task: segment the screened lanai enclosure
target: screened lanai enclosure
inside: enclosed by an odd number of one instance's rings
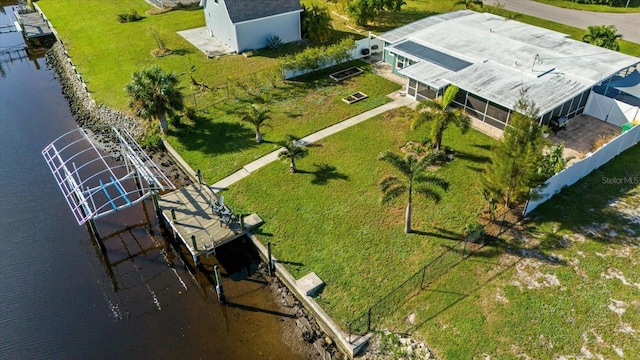
[[[406,79],[406,94],[419,101],[436,98],[442,95],[448,86],[455,85],[460,89],[452,105],[464,109],[469,115],[502,130],[509,122],[517,102],[525,91],[525,96],[534,103],[538,110],[538,122],[543,125],[565,121],[585,111],[594,86],[597,91],[613,82],[620,71],[638,64],[638,58],[571,39],[568,35],[486,13],[478,13],[468,10],[461,10],[421,19],[377,36],[384,43],[383,60],[392,66],[392,72]]]

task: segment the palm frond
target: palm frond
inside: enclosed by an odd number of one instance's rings
[[[421,186],[423,184],[428,184],[437,186],[441,188],[446,191],[449,187],[449,183],[445,180],[436,176],[431,175],[419,174],[420,175],[416,176],[413,180],[416,185],[417,183],[417,186]]]
[[[397,185],[403,183],[398,178],[394,176],[389,175],[387,176],[386,176],[381,180],[379,184],[382,191],[385,192],[390,188]]]
[[[378,159],[386,162],[390,164],[400,171],[403,175],[408,176],[411,174],[412,170],[410,165],[410,161],[395,153],[387,151],[379,155]]]
[[[437,203],[441,200],[441,197],[439,193],[430,188],[426,186],[418,186],[414,188],[415,192]]]
[[[443,111],[444,110],[446,110],[451,103],[455,98],[459,90],[459,88],[453,85],[449,85],[446,89],[441,99],[441,103]]]
[[[407,187],[404,185],[397,185],[397,186],[389,188],[386,192],[384,192],[382,197],[381,200],[382,203],[386,203],[389,202],[402,195],[407,191]]]

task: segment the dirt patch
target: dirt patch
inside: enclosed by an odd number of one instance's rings
[[[516,264],[516,280],[514,280],[513,284],[521,289],[525,288],[528,289],[538,289],[546,287],[561,287],[561,284],[557,277],[553,274],[544,274],[539,269],[541,263],[534,259],[525,259]]]
[[[638,288],[639,291],[640,289],[640,283],[633,283],[629,282],[621,271],[615,268],[609,268],[606,273],[601,273],[601,277],[608,280],[613,279],[617,279],[621,281],[624,285],[628,286],[632,286]]]
[[[623,301],[612,299],[610,299],[610,304],[609,302],[608,308],[615,313],[619,315],[621,315],[625,313],[628,307],[628,304]]]

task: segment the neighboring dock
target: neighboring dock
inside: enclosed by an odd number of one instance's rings
[[[181,240],[190,252],[196,265],[199,263],[199,257],[203,255],[212,257],[218,247],[244,235],[247,230],[263,223],[256,213],[245,217],[233,213],[223,202],[224,198],[213,193],[204,185],[194,184],[160,196],[158,200],[158,204],[165,221],[172,230],[175,238]]]
[[[16,24],[22,32],[24,36],[31,45],[49,47],[56,41],[55,35],[44,15],[39,12],[23,10],[15,11],[15,15],[17,20]]]

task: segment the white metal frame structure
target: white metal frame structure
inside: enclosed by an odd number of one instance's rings
[[[176,188],[127,131],[113,127],[89,127],[74,129],[62,135],[45,147],[42,153],[75,218],[80,225],[139,203],[159,191],[172,190]]]

